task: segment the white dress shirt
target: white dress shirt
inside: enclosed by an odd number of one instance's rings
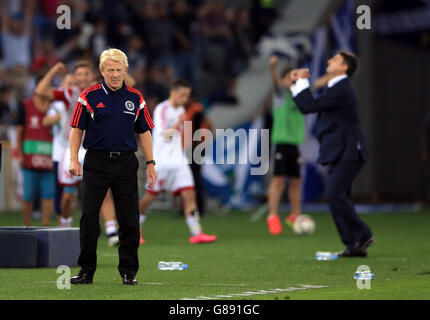
[[[294,98],[295,97],[310,86],[309,81],[309,80],[305,78],[301,78],[296,81],[295,85],[292,85],[290,89]],[[330,88],[342,80],[348,77],[346,74],[344,74],[335,77],[328,81],[328,88]]]
[[[328,81],[328,85],[327,83],[328,88],[330,88],[342,80],[346,78],[347,78],[349,77],[345,74],[337,76],[336,77]]]

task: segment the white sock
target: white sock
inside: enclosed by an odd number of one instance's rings
[[[145,214],[140,214],[140,220],[139,218],[140,228],[142,228],[142,226],[146,219],[147,218]]]
[[[116,223],[116,221],[114,220],[109,220],[105,222],[106,234],[109,235],[110,235],[117,232]]]
[[[189,216],[186,218],[186,222],[189,228],[191,235],[194,236],[198,235],[201,231],[201,226],[198,220],[193,216]]]
[[[60,226],[63,227],[67,227],[67,223],[68,219],[66,218],[60,217]]]

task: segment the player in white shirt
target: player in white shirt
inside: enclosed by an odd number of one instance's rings
[[[75,187],[81,180],[70,178],[64,173],[63,166],[65,158],[65,154],[68,148],[70,128],[68,121],[72,115],[73,111],[73,100],[79,96],[79,90],[75,85],[75,79],[73,74],[66,74],[61,84],[61,88],[55,89],[54,97],[57,97],[51,104],[46,116],[43,121],[43,126],[52,126],[53,136],[53,144],[52,157],[55,165],[58,186],[62,187],[60,225],[64,227],[71,227],[72,223],[72,202],[74,197]]]
[[[155,126],[152,132],[154,159],[156,163],[157,181],[152,189],[147,189],[147,191],[139,203],[141,229],[146,217],[146,212],[149,206],[157,197],[158,193],[163,192],[170,192],[174,195],[180,195],[183,201],[185,217],[191,235],[188,241],[193,244],[198,243],[208,243],[216,240],[216,236],[204,234],[201,230],[196,202],[193,176],[182,148],[182,136],[183,124],[185,117],[185,110],[183,106],[187,101],[191,92],[191,88],[189,84],[182,80],[176,80],[170,91],[169,99],[162,102],[155,107],[153,119]],[[141,244],[145,243],[144,242],[141,231]]]

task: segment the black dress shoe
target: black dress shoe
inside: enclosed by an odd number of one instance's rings
[[[78,274],[70,279],[70,283],[73,284],[92,284],[93,280],[93,274],[89,273],[85,273],[87,272],[81,270]]]
[[[135,280],[135,275],[131,273],[127,274],[124,274],[122,277],[123,281],[123,285],[137,285],[138,283],[136,279]]]
[[[342,252],[341,252],[337,255],[340,257],[367,257],[367,248],[375,243],[373,236],[370,236],[369,238],[364,241],[357,241],[355,245],[351,248],[348,248]]]
[[[361,247],[361,249],[365,251],[368,247],[372,246],[375,242],[375,240],[373,236],[370,237],[366,240],[362,242],[361,242],[359,246]]]
[[[358,248],[357,249],[353,248],[347,248],[347,249],[339,253],[338,254],[339,257],[367,257],[367,252],[366,250],[362,250]]]

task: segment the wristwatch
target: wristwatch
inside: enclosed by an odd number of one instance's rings
[[[153,164],[155,166],[156,163],[155,160],[150,160],[146,162],[146,165],[151,164]]]

